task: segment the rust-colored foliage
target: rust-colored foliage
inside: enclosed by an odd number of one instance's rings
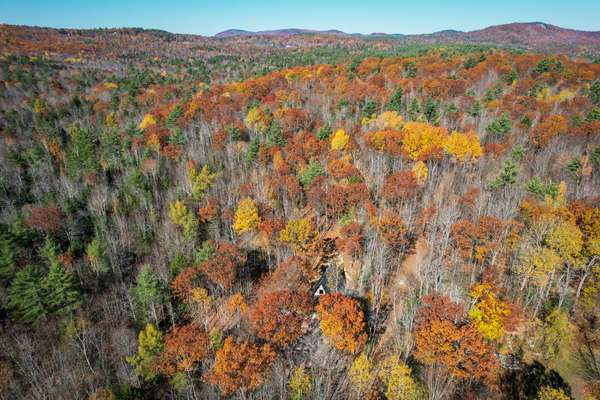
[[[193,281],[200,272],[194,267],[187,267],[179,273],[171,283],[171,290],[182,302],[187,303],[189,302],[191,297],[192,291],[195,286]]]
[[[453,302],[446,297],[433,295],[425,298],[423,307],[419,310],[416,317],[415,340],[415,359],[426,366],[443,368],[452,376],[459,379],[477,379],[489,384],[494,384],[499,365],[492,348],[485,341],[481,335],[472,325],[461,323],[463,311],[462,306]]]
[[[342,157],[342,158],[330,161],[327,166],[327,170],[332,177],[337,180],[346,179],[352,176],[360,176],[360,173],[357,168],[353,165],[352,160],[348,157]]]
[[[279,217],[264,217],[258,225],[258,229],[266,235],[269,240],[273,241],[277,238],[277,234],[285,227],[285,222],[283,218]]]
[[[529,138],[532,143],[539,147],[545,147],[552,139],[560,134],[563,134],[567,132],[568,126],[567,119],[560,115],[552,115],[545,119],[530,132]]]
[[[354,184],[340,185],[335,185],[329,188],[329,190],[326,195],[326,202],[327,214],[332,217],[337,218],[354,208],[367,203],[370,198],[370,193],[368,187],[363,183],[352,183]]]
[[[55,233],[60,227],[64,215],[60,208],[50,207],[27,206],[27,216],[24,223],[30,228],[40,230],[49,233]]]
[[[257,388],[262,384],[265,374],[270,367],[275,358],[276,354],[269,344],[262,346],[242,340],[236,341],[230,336],[225,341],[223,346],[216,354],[215,362],[211,371],[207,375],[207,379],[210,384],[218,386],[224,396],[230,395],[239,390],[252,390]]]
[[[283,347],[296,340],[302,334],[302,323],[308,316],[311,309],[311,304],[309,296],[303,292],[298,292],[290,290],[281,290],[262,295],[252,306],[250,313],[250,322],[257,336],[278,346]]]
[[[483,262],[486,258],[490,251],[498,247],[499,241],[505,228],[505,224],[497,218],[492,216],[482,216],[476,224],[468,220],[460,220],[453,224],[451,230],[451,235],[461,257],[466,261],[470,261]]]
[[[204,223],[209,222],[214,220],[218,217],[219,205],[217,200],[213,196],[206,201],[205,205],[199,208],[198,212],[199,220]]]
[[[176,326],[171,329],[165,337],[164,350],[158,365],[158,370],[162,373],[171,376],[178,372],[186,372],[191,371],[195,368],[195,364],[199,363],[207,357],[209,353],[209,341],[207,333],[202,329],[192,324],[181,326]]]
[[[377,223],[377,229],[385,243],[394,248],[400,248],[408,244],[406,237],[407,230],[403,220],[395,213],[387,211],[389,212],[384,212],[382,216]]]
[[[391,203],[395,203],[411,199],[416,195],[419,186],[414,171],[399,171],[386,177],[382,191],[383,198]]]
[[[336,239],[336,245],[337,249],[344,253],[348,254],[355,257],[359,256],[363,250],[363,236],[362,229],[361,225],[357,222],[350,222],[341,228],[341,237]]]
[[[219,285],[223,290],[227,291],[231,289],[237,278],[238,268],[245,264],[246,260],[246,255],[244,251],[234,244],[224,242],[219,244],[215,255],[205,262],[201,267],[202,272],[213,282]]]
[[[402,141],[403,135],[401,131],[390,129],[380,130],[374,132],[370,132],[364,135],[365,143],[370,147],[378,151],[387,153],[393,156],[399,156],[402,152]]]
[[[166,157],[172,160],[176,161],[180,156],[182,152],[182,149],[180,145],[174,144],[166,144],[161,150],[162,154]]]
[[[358,352],[366,342],[367,338],[365,331],[366,325],[362,308],[359,302],[351,297],[338,293],[330,293],[320,296],[319,303],[316,307],[317,314],[319,318],[321,329],[324,334],[338,350],[353,353]]]

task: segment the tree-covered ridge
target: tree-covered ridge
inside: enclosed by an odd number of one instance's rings
[[[0,99],[0,240],[1,318],[0,393],[11,398],[283,398],[306,399],[337,398],[440,399],[467,396],[471,398],[596,398],[599,389],[597,327],[600,261],[600,65],[568,58],[466,46],[424,47],[379,54],[374,51],[323,63],[288,61],[255,74],[219,74],[208,61],[145,59],[122,68],[51,58],[8,55],[1,60]],[[264,62],[259,58],[239,62],[242,68]]]

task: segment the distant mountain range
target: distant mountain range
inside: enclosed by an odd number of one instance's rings
[[[224,38],[247,36],[272,36],[317,35],[327,35],[347,37],[378,37],[401,38],[405,40],[424,43],[485,43],[509,45],[521,45],[535,48],[566,45],[573,46],[600,46],[600,31],[583,31],[564,28],[541,22],[529,22],[527,23],[513,23],[491,26],[483,29],[466,32],[451,29],[428,34],[416,34],[406,35],[398,33],[386,34],[388,33],[356,34],[347,33],[337,30],[284,29],[259,31],[255,32],[237,29],[231,29],[218,33],[213,37]]]
[[[214,37],[223,38],[237,36],[289,36],[307,34],[313,34],[345,36],[351,36],[350,34],[337,30],[315,30],[305,29],[289,28],[287,29],[268,30],[258,31],[250,31],[238,29],[230,29],[217,33]]]
[[[264,51],[292,48],[309,48],[338,45],[353,48],[358,44],[366,44],[388,49],[399,45],[414,44],[433,45],[466,44],[485,45],[575,56],[593,60],[600,59],[600,31],[593,32],[568,29],[541,22],[515,23],[491,26],[483,29],[466,32],[450,29],[428,34],[409,34],[376,32],[370,34],[348,33],[337,30],[284,29],[253,32],[239,29],[230,29],[211,36],[188,34],[177,34],[154,29],[131,28],[61,29],[0,24],[0,53],[36,54],[40,52],[77,56],[128,57],[142,52],[156,56],[168,54],[172,56],[188,56],[193,53],[214,55],[225,48],[229,54],[254,54],[257,50]]]

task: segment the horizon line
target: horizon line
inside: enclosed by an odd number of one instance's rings
[[[347,32],[338,28],[330,28],[324,29],[291,27],[283,28],[272,28],[256,30],[250,30],[242,28],[228,28],[212,34],[207,34],[183,32],[176,32],[160,28],[138,26],[86,27],[45,26],[40,25],[18,24],[3,22],[0,21],[0,25],[9,26],[61,30],[59,29],[76,30],[109,30],[132,29],[154,30],[163,31],[171,34],[180,35],[189,35],[206,37],[210,38],[227,31],[241,31],[256,34],[289,30],[299,30],[317,33],[327,33],[331,31],[339,32],[348,35],[361,35],[365,36],[376,35],[403,35],[407,36],[414,35],[425,35],[448,31],[454,31],[462,33],[468,33],[492,27],[516,24],[541,24],[554,26],[563,29],[591,33],[598,33],[600,30],[586,30],[571,28],[540,21],[518,21],[494,24],[481,27],[477,29],[467,30],[461,30],[453,28],[449,28],[438,30],[433,32],[407,33],[395,32],[391,33],[380,31],[375,31],[367,33],[361,32]]]

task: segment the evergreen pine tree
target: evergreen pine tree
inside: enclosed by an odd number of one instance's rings
[[[73,176],[80,176],[89,174],[97,171],[99,167],[98,154],[96,146],[97,138],[90,128],[83,129],[78,126],[74,126],[69,130],[70,138],[70,142],[66,152],[66,164],[70,174]]]
[[[152,311],[153,316],[156,321],[156,312],[155,305],[160,303],[163,297],[163,288],[161,282],[152,271],[149,265],[144,265],[137,277],[136,285],[130,288],[130,292],[137,307],[143,315],[142,321],[147,320],[148,311]]]
[[[471,117],[477,117],[481,116],[482,108],[481,104],[477,99],[470,107],[467,112]]]
[[[44,302],[48,311],[51,313],[62,314],[70,312],[78,307],[78,292],[75,288],[72,275],[66,272],[58,260],[51,261],[51,266],[47,275],[43,280],[42,284],[44,291]]]
[[[420,107],[417,99],[413,98],[409,105],[408,109],[407,111],[409,120],[414,121],[418,119],[420,112]]]
[[[439,102],[430,97],[429,97],[425,103],[423,109],[423,113],[427,121],[432,124],[437,125],[439,122],[441,117],[439,107],[440,109]]]
[[[173,128],[178,119],[183,115],[184,111],[182,107],[179,104],[175,106],[175,107],[169,114],[166,121],[166,126],[169,128]]]
[[[386,110],[391,111],[395,111],[399,113],[400,113],[402,109],[402,104],[403,90],[400,86],[392,96],[391,96],[386,105]]]
[[[271,146],[284,146],[288,143],[279,124],[275,119],[271,124],[267,133],[267,143]]]
[[[42,277],[39,271],[35,267],[27,266],[16,274],[8,290],[8,299],[7,308],[16,317],[24,321],[32,323],[36,323],[48,313],[44,304]]]
[[[518,172],[518,166],[512,159],[508,159],[504,161],[504,162],[501,170],[497,178],[493,181],[489,185],[491,189],[495,189],[503,187],[515,183]]]
[[[331,126],[328,121],[317,131],[316,138],[318,140],[327,140],[332,133],[332,129]]]
[[[0,235],[0,279],[10,278],[14,273],[15,269],[16,255],[12,239],[9,235],[2,232]]]
[[[374,100],[366,99],[365,99],[361,106],[361,117],[364,118],[372,118],[377,112],[377,104]]]
[[[246,156],[246,160],[248,164],[249,164],[253,163],[257,156],[260,148],[260,142],[258,138],[255,138],[250,142]]]
[[[586,116],[585,121],[588,122],[599,121],[600,119],[600,106],[595,106]]]
[[[501,117],[493,121],[487,128],[488,132],[501,136],[506,134],[512,130],[512,124],[509,115],[505,111]]]

